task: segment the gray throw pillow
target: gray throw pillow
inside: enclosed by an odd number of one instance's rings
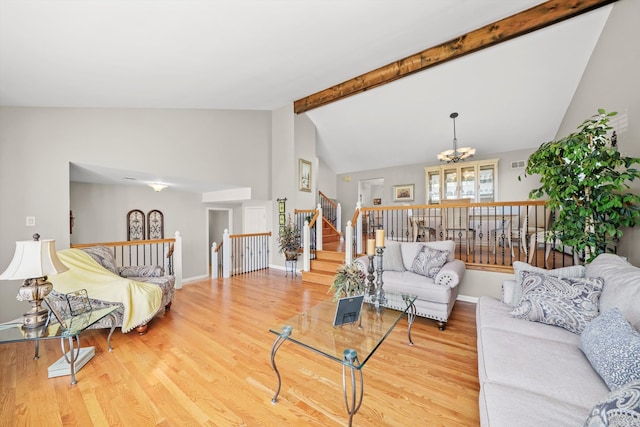
[[[403,263],[400,243],[390,241],[385,242],[385,248],[383,254],[383,271],[395,271],[404,272],[405,268]]]
[[[549,270],[533,266],[525,262],[519,261],[514,261],[513,266],[516,284],[513,289],[512,300],[502,300],[509,305],[515,307],[520,304],[522,296],[522,283],[523,273],[532,272],[563,278],[581,278],[585,277],[585,267],[581,265],[563,267]]]
[[[634,381],[609,393],[606,398],[597,403],[591,411],[582,427],[623,427],[640,426],[640,381]]]
[[[163,274],[163,268],[159,266],[125,266],[121,267],[118,267],[117,270],[120,276],[125,278],[136,277],[161,277]]]
[[[82,250],[88,254],[99,264],[106,269],[115,274],[118,275],[117,267],[115,258],[113,252],[113,250],[105,246],[96,246],[92,247],[82,248]]]
[[[580,348],[596,371],[606,383],[610,390],[614,390],[629,382],[640,379],[640,334],[628,322],[617,307],[603,313],[586,326],[580,338]]]
[[[525,273],[522,280],[523,290],[523,296],[521,302],[511,313],[512,317],[519,318],[561,327],[579,335],[590,321],[598,315],[598,304],[604,281],[600,278],[559,278],[536,273]]]
[[[629,322],[634,325],[640,324],[640,285],[640,268],[632,265],[617,255],[609,254],[600,254],[596,259],[586,266],[586,277],[602,277],[606,283],[602,293],[600,301],[600,309],[603,313],[614,307],[618,308]]]
[[[412,264],[412,272],[431,278],[435,278],[435,277],[442,267],[447,262],[448,256],[448,252],[430,248],[431,247],[424,246],[418,252]]]

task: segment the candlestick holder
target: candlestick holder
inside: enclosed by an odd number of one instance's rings
[[[383,271],[383,258],[384,247],[376,247],[377,269],[377,278],[375,288],[375,292],[373,298],[373,303],[377,306],[386,304],[386,300],[385,293],[383,287],[383,281],[382,277]]]
[[[367,255],[369,260],[368,269],[367,281],[366,294],[367,300],[372,300],[375,294],[375,290],[376,286],[374,282],[375,277],[374,272],[374,259],[375,255]]]

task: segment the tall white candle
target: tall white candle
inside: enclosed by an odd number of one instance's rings
[[[367,255],[369,256],[371,256],[375,255],[375,239],[368,239],[367,244]]]
[[[382,229],[378,229],[380,230],[376,230],[376,236],[375,243],[376,247],[384,247],[384,230]]]

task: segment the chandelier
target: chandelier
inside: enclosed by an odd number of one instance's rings
[[[458,112],[454,112],[449,115],[453,120],[454,137],[453,140],[453,149],[444,151],[438,154],[437,156],[439,160],[449,163],[455,163],[461,160],[463,160],[474,155],[476,150],[474,148],[468,147],[458,148],[457,143],[456,131],[455,124],[455,120],[458,116]]]

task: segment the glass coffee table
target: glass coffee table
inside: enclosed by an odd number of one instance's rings
[[[92,350],[90,355],[87,348],[80,348],[80,333],[107,316],[111,316],[112,326],[106,342],[111,352],[110,338],[115,328],[115,317],[113,313],[117,310],[118,305],[90,311],[65,319],[66,327],[62,327],[59,323],[47,324],[34,328],[24,328],[21,319],[15,322],[0,324],[0,344],[30,341],[35,341],[35,359],[39,359],[39,340],[60,338],[63,357],[52,365],[49,370],[56,365],[65,365],[63,369],[70,371],[63,374],[54,374],[49,377],[71,374],[71,384],[77,384],[75,376],[77,363],[85,363],[94,355]],[[69,350],[66,350],[66,342],[68,342]],[[77,344],[75,349],[74,338]],[[94,350],[92,346],[88,348]]]
[[[360,319],[356,322],[335,327],[333,325],[337,302],[329,299],[295,316],[269,331],[277,335],[271,350],[271,363],[277,377],[278,385],[271,403],[276,403],[281,387],[281,377],[275,361],[276,352],[285,341],[290,341],[341,364],[343,381],[343,392],[350,425],[355,414],[360,408],[363,397],[363,381],[362,368],[406,313],[408,321],[408,337],[409,345],[413,345],[411,337],[411,327],[415,317],[416,310],[414,305],[415,295],[386,292],[387,304],[396,307],[405,306],[404,310],[396,310],[373,304],[370,297],[366,298],[362,308]],[[348,396],[349,387],[352,395]]]

